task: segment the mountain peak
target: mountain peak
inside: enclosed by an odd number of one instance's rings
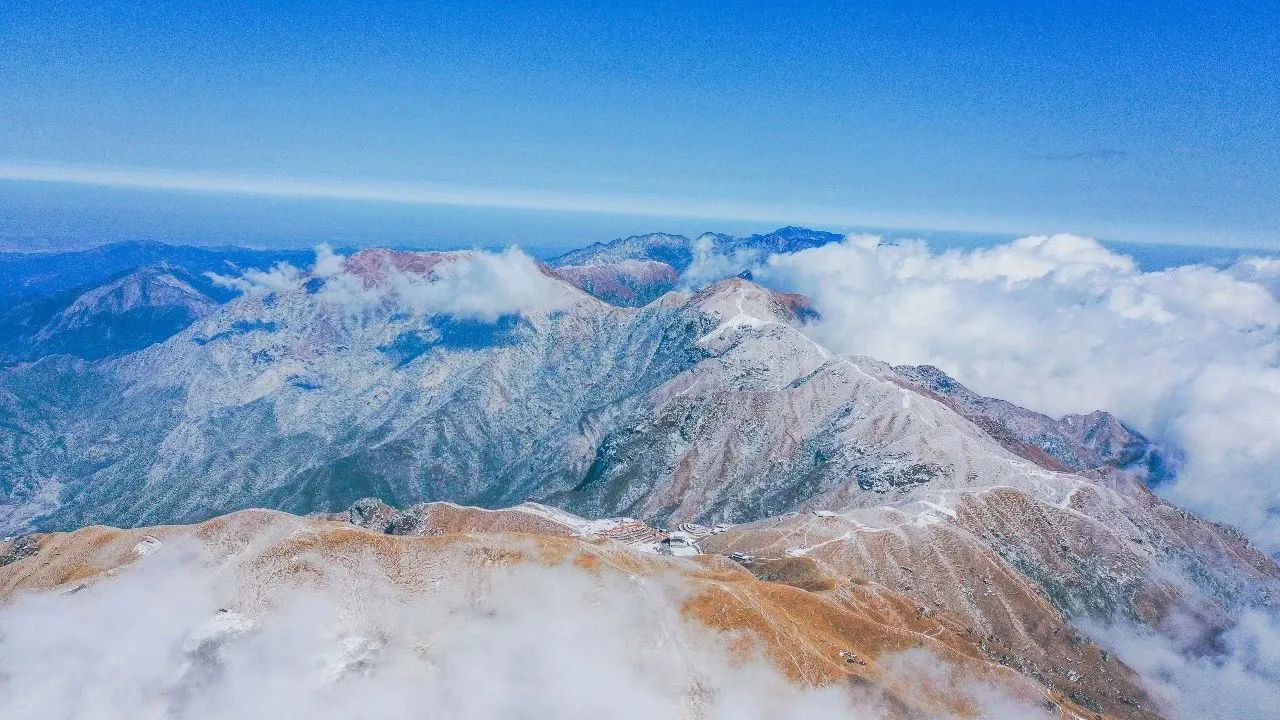
[[[604,244],[598,243],[549,259],[548,264],[553,267],[604,264],[627,260],[652,260],[666,263],[682,273],[693,260],[692,242],[685,236],[660,232],[655,232],[616,239]]]
[[[776,291],[744,278],[735,276],[721,280],[694,294],[689,301],[689,305],[703,312],[715,315],[725,321],[740,315],[768,322],[778,322],[791,325],[797,324],[816,315],[808,298],[801,294]]]

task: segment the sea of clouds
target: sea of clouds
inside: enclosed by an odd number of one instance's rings
[[[1166,497],[1211,518],[1235,524],[1273,553],[1280,549],[1280,359],[1280,259],[1247,257],[1228,267],[1195,265],[1145,272],[1132,259],[1088,238],[1062,234],[1030,237],[987,248],[937,251],[921,241],[886,242],[877,236],[851,236],[841,243],[763,258],[701,255],[686,277],[697,279],[748,269],[756,279],[774,287],[806,293],[823,317],[806,328],[813,338],[836,352],[865,355],[894,364],[933,364],[976,391],[1053,415],[1108,410],[1182,459],[1176,479],[1157,490]]]

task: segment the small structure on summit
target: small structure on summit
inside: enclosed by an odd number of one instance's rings
[[[687,532],[679,531],[672,531],[662,541],[662,553],[677,556],[692,556],[701,554],[701,550],[697,545],[694,537]]]

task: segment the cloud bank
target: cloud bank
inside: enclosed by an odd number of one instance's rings
[[[934,252],[920,240],[888,244],[873,236],[852,236],[842,243],[770,257],[752,266],[753,276],[769,285],[808,294],[824,318],[807,329],[817,341],[838,352],[867,355],[893,364],[935,364],[977,391],[1055,415],[1106,408],[1149,436],[1186,454],[1178,479],[1160,489],[1166,496],[1211,517],[1235,523],[1272,550],[1280,549],[1280,410],[1280,305],[1274,293],[1280,278],[1280,263],[1270,258],[1251,258],[1225,269],[1196,265],[1143,273],[1131,259],[1084,237],[1056,235],[1029,237],[991,248]],[[705,258],[692,272],[724,272],[726,258]]]

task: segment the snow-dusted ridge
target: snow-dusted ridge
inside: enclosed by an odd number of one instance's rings
[[[594,517],[630,515],[658,522],[749,520],[804,507],[857,508],[895,503],[911,513],[918,495],[995,486],[1023,487],[1053,501],[1075,482],[1015,454],[912,379],[872,359],[836,357],[797,329],[809,312],[806,299],[732,277],[691,294],[668,292],[642,308],[613,307],[561,280],[553,271],[524,260],[524,275],[479,275],[534,284],[557,301],[517,311],[483,300],[479,316],[453,300],[419,292],[420,279],[464,277],[477,254],[368,250],[346,259],[322,259],[311,274],[260,275],[244,295],[157,346],[88,368],[49,362],[4,376],[4,387],[22,402],[39,389],[91,380],[84,393],[56,393],[39,401],[48,420],[7,461],[17,501],[56,481],[73,503],[34,506],[28,525],[53,528],[92,520],[123,524],[195,519],[253,504],[303,512],[343,507],[370,493],[401,505],[437,499],[500,507],[531,498]]]

